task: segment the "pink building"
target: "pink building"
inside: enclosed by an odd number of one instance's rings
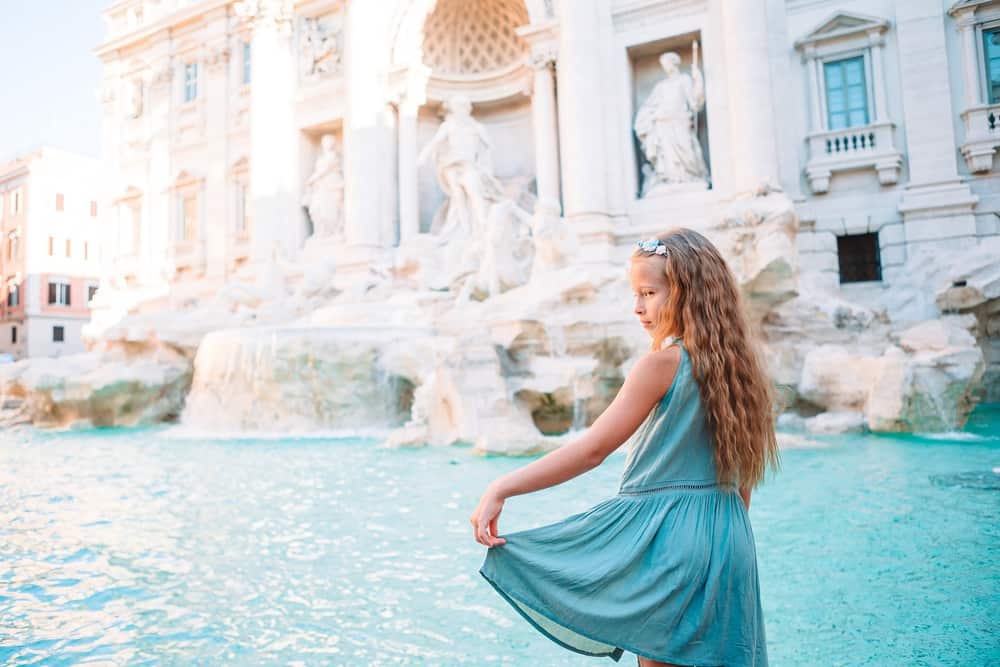
[[[81,328],[90,318],[89,303],[97,290],[100,271],[100,250],[99,199],[102,167],[98,160],[50,148],[44,148],[0,165],[0,331],[0,352],[10,353],[17,359],[32,356],[56,356],[83,351]]]

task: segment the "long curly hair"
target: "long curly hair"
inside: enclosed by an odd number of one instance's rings
[[[735,278],[717,248],[702,234],[688,228],[676,228],[656,236],[666,245],[667,255],[652,254],[636,248],[632,258],[655,258],[661,262],[669,290],[667,300],[654,323],[652,350],[659,350],[666,339],[672,336],[683,340],[715,438],[714,454],[719,482],[737,484],[741,488],[753,488],[762,482],[767,467],[777,470],[780,464],[775,432],[774,385],[766,374],[763,360],[751,336],[751,328]]]

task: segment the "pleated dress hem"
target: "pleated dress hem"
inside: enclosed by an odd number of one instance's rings
[[[480,568],[479,572],[483,577],[511,606],[518,614],[543,635],[562,647],[576,653],[593,657],[609,657],[618,663],[626,651],[643,658],[688,667],[696,667],[697,663],[684,663],[685,658],[678,658],[673,656],[651,655],[637,648],[599,637],[587,632],[583,632],[533,605],[503,589],[503,588]],[[556,624],[592,641],[615,646],[614,650],[609,653],[597,653],[586,651],[566,643],[554,636],[524,612],[519,605],[526,607]]]
[[[483,577],[512,607],[520,615],[542,634],[557,644],[573,652],[593,657],[608,657],[618,662],[626,650],[634,652],[630,647],[618,647],[618,643],[594,636],[567,624],[561,620],[554,618],[548,613],[538,609],[524,600],[506,591],[495,581],[488,576],[481,568],[479,572]],[[586,651],[564,642],[553,635],[524,612],[520,605],[526,607],[556,624],[592,641],[617,647],[609,653],[597,653]]]

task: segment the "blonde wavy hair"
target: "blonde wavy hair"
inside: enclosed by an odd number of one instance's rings
[[[741,488],[754,488],[762,481],[767,467],[777,470],[780,465],[774,425],[775,388],[766,373],[764,363],[751,335],[751,328],[735,278],[717,248],[702,234],[688,228],[676,228],[656,236],[666,245],[667,255],[654,255],[636,248],[631,258],[655,258],[662,263],[670,293],[654,324],[652,350],[658,350],[669,336],[683,339],[715,439],[714,455],[719,483],[735,483]]]

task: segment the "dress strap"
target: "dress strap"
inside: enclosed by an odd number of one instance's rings
[[[677,345],[684,348],[683,339],[675,337],[669,336],[663,340],[660,346],[660,350],[662,350],[673,345]]]

